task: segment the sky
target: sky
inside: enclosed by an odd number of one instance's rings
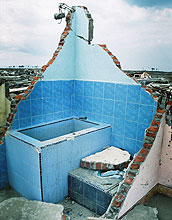
[[[97,1],[93,0],[63,0],[62,2],[70,6],[79,5],[85,5],[90,12],[94,21],[94,38],[92,42],[93,44],[101,43],[106,44],[108,48],[113,54],[117,56],[121,63],[123,69],[140,70],[149,70],[153,68],[165,71],[172,71],[172,0],[101,0]],[[41,66],[46,64],[57,47],[60,36],[65,26],[65,20],[60,25],[53,17],[54,13],[58,11],[58,5],[62,1],[54,0],[49,1],[45,0],[0,0],[0,66],[19,65],[36,65]]]

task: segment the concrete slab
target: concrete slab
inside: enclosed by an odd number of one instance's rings
[[[63,206],[61,205],[51,204],[37,201],[33,201],[25,199],[25,198],[20,197],[18,198],[12,198],[5,200],[4,201],[0,203],[0,219],[7,220],[29,220],[27,219],[36,220],[62,220]]]
[[[148,206],[140,205],[138,205],[125,216],[121,219],[124,220],[139,220],[137,219],[143,220],[147,220],[149,219],[154,220],[158,220],[157,213],[158,215],[158,211],[157,208],[153,208]]]

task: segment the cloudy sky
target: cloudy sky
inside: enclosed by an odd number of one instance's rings
[[[118,58],[122,65],[123,69],[147,69],[156,68],[159,70],[172,71],[172,0],[101,0],[97,1],[93,0],[65,0],[61,1],[53,0],[6,0],[0,0],[0,66],[17,65],[36,65],[43,66],[51,57],[58,44],[59,38],[64,27],[65,23],[58,24],[53,18],[54,13],[58,11],[58,3],[63,2],[70,6],[77,5],[83,5],[87,6],[94,20],[94,38],[93,43],[105,43],[108,47]]]

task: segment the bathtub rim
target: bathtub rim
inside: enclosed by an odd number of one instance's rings
[[[17,139],[38,149],[39,150],[42,148],[48,147],[53,145],[58,144],[65,141],[72,140],[81,136],[84,135],[101,130],[106,128],[110,128],[112,126],[109,124],[96,122],[94,121],[76,118],[77,117],[69,117],[71,118],[66,118],[51,122],[47,122],[42,124],[31,126],[25,128],[13,130],[8,131],[7,134]],[[74,119],[79,120],[84,122],[93,124],[96,126],[88,128],[72,133],[71,133],[54,138],[48,140],[42,141],[40,141],[36,139],[22,133],[21,132],[21,131],[28,130],[34,128],[40,127],[52,124],[58,123],[69,120],[73,120]]]

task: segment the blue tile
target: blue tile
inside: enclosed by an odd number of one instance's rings
[[[145,132],[145,128],[146,130],[149,126],[150,125],[142,124],[138,124],[137,133],[137,140],[142,141],[143,141]]]
[[[115,101],[111,100],[104,99],[103,106],[103,115],[110,116],[114,115],[113,114],[114,102]]]
[[[102,114],[103,103],[103,99],[95,98],[93,98],[93,113],[98,114]]]
[[[114,99],[115,85],[114,83],[104,83],[104,98],[107,99]]]
[[[73,115],[72,111],[68,110],[69,111],[64,111],[63,114],[64,118],[72,117]]]
[[[62,119],[63,117],[63,112],[58,112],[54,113],[54,120]]]
[[[43,98],[41,97],[43,97],[42,90],[42,82],[39,81],[35,86],[35,87],[31,94],[31,99]]]
[[[136,139],[137,133],[137,123],[135,122],[127,121],[126,119],[125,124],[125,137],[132,138],[132,139]]]
[[[104,83],[102,82],[94,82],[94,86],[93,97],[102,98],[103,98],[103,89]]]
[[[99,122],[102,122],[102,115],[98,114],[96,114],[92,113],[92,115],[91,120]]]
[[[154,114],[154,108],[153,106],[145,105],[140,105],[139,117],[138,120],[140,123],[149,124],[150,124],[153,118]]]
[[[87,208],[93,212],[96,213],[97,212],[96,203],[91,201],[92,200],[89,200],[85,198],[83,198],[83,206]]]
[[[43,113],[43,101],[40,99],[33,99],[35,100],[31,100],[31,115],[33,116],[42,115]]]
[[[82,110],[83,108],[83,96],[77,95],[75,97],[75,107],[77,107],[77,108]]]
[[[62,111],[62,98],[60,95],[59,97],[55,97],[53,98],[54,104],[54,112],[57,112]]]
[[[74,200],[81,205],[83,205],[83,195],[77,193],[71,190],[69,190],[69,194],[70,198]]]
[[[134,155],[136,152],[136,142],[137,144],[136,140],[131,139],[127,138],[125,138],[124,141],[124,149],[128,151],[130,154]]]
[[[59,97],[62,96],[63,92],[62,94],[62,81],[60,80],[56,81],[54,81],[54,92],[53,96],[55,97]]]
[[[141,149],[143,145],[143,141],[137,141],[136,144],[136,152],[137,152]]]
[[[84,94],[84,81],[75,80],[75,87],[74,85],[75,90],[75,94],[79,94],[81,96],[85,95]]]
[[[44,99],[43,100],[43,114],[49,114],[54,112],[54,102],[53,98],[46,98]]]
[[[127,102],[140,103],[140,94],[141,86],[139,85],[128,85],[128,89]]]
[[[124,136],[124,120],[123,119],[117,118],[115,116],[113,126],[113,134],[120,135],[120,136]]]
[[[83,117],[87,117],[90,121],[92,117],[92,113],[83,111]]]
[[[96,188],[95,188],[88,184],[84,183],[83,184],[83,196],[89,200],[93,202],[96,202]]]
[[[94,87],[94,82],[90,81],[84,81],[84,95],[87,96],[91,96],[92,98],[93,94],[93,87],[94,89],[93,85]]]
[[[127,93],[127,85],[121,84],[116,84],[115,93],[115,100],[124,101],[126,101]]]
[[[99,216],[103,215],[106,211],[108,207],[106,208],[103,207],[99,205],[97,205],[96,208],[96,214],[101,215]]]
[[[125,119],[126,109],[126,102],[115,101],[114,106],[114,117]]]
[[[112,135],[111,140],[111,145],[116,147],[123,148],[124,144],[124,138],[122,136],[116,135]]]
[[[63,102],[62,100],[63,106],[63,111],[66,111],[71,110],[72,107],[71,102],[71,96],[69,95],[64,95],[63,98]]]
[[[111,195],[104,193],[106,192],[99,191],[101,190],[96,189],[97,193],[96,191],[96,197],[97,203],[98,205],[103,207],[107,209],[111,201],[112,197],[113,196],[109,196]]]
[[[84,183],[80,180],[74,177],[72,177],[72,185],[71,189],[75,192],[77,192],[79,194],[83,194],[83,185]]]
[[[69,80],[65,80],[63,81],[62,82],[63,95],[65,96],[68,95],[71,95],[72,87],[72,82]]]
[[[32,125],[36,125],[44,123],[43,122],[43,116],[34,116],[36,117],[32,117]]]
[[[126,114],[126,119],[129,120],[134,121],[138,121],[139,106],[139,104],[129,103],[127,103]]]
[[[43,121],[47,123],[48,122],[50,122],[54,120],[54,114],[44,114],[43,119]]]
[[[20,128],[23,128],[31,126],[31,118],[23,118],[25,119],[20,119],[19,124],[20,124]]]
[[[150,105],[154,105],[155,101],[153,99],[149,94],[148,92],[147,92],[143,89],[141,89],[141,98],[140,103],[143,104]]]
[[[14,129],[14,130],[19,128],[19,120],[17,119],[15,119],[13,120],[12,129]]]
[[[102,122],[105,123],[112,125],[113,125],[113,117],[107,116],[103,116]]]
[[[93,101],[92,97],[84,97],[83,107],[83,111],[90,112],[92,112],[92,105]]]
[[[54,86],[54,82],[52,81],[42,81],[43,91],[43,95],[44,99],[46,97],[52,97],[53,96]]]
[[[21,119],[22,118],[26,118],[31,117],[31,109],[30,100],[25,100],[27,101],[22,101],[19,105],[18,112],[19,110],[19,118]]]

